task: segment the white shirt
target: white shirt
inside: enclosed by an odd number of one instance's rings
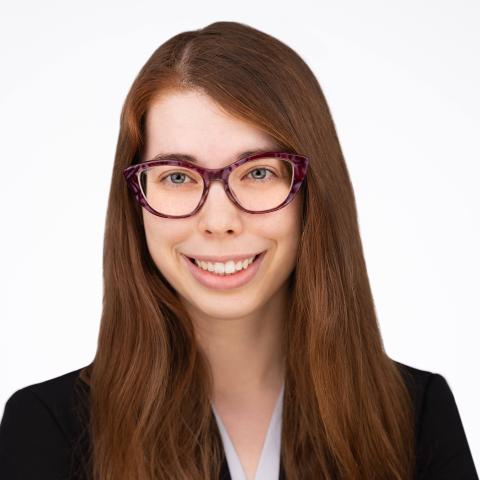
[[[280,393],[272,414],[257,468],[255,474],[255,480],[278,480],[279,476],[282,418],[284,390],[284,384],[282,384]],[[231,440],[225,427],[212,401],[211,403],[222,439],[226,458],[232,480],[246,480],[246,474]]]

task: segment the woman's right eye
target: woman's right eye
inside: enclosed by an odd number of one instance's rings
[[[176,183],[177,184],[182,182],[177,180],[181,180],[183,178],[188,178],[188,176],[184,173],[179,172],[175,172],[168,175],[164,178],[173,178],[172,183]]]
[[[165,175],[159,179],[160,183],[170,185],[175,185],[179,186],[192,183],[197,183],[188,173],[180,171],[175,171],[169,173]]]

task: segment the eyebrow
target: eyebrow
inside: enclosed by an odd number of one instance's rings
[[[176,153],[160,153],[155,156],[150,160],[179,160],[188,161],[192,163],[199,164],[199,160],[194,156],[188,154]],[[246,157],[251,155],[273,151],[277,150],[279,147],[274,146],[269,149],[258,149],[246,151],[241,153],[237,155],[234,161],[239,160]]]

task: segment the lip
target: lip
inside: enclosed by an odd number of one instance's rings
[[[255,253],[247,254],[241,255],[243,254],[231,255],[214,256],[208,255],[193,255],[181,254],[187,257],[192,258],[203,261],[212,262],[218,262],[225,263],[230,260],[232,260],[236,262],[250,258],[258,255],[263,252],[257,252]]]
[[[182,254],[181,253],[182,258],[191,274],[199,283],[208,288],[219,290],[227,290],[240,287],[251,281],[255,276],[265,256],[266,251],[264,251],[250,264],[248,268],[239,272],[229,275],[218,275],[204,270],[192,263],[188,257]],[[232,260],[234,257],[230,257]]]

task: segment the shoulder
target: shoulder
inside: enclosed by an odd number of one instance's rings
[[[444,423],[454,420],[458,416],[458,411],[454,395],[448,382],[444,376],[439,373],[423,370],[395,361],[402,374],[413,401],[415,413],[415,420],[418,431],[418,435],[424,434],[426,430],[435,427],[428,422],[439,415],[448,413],[449,415],[443,418]]]
[[[88,389],[79,376],[81,368],[47,380],[26,386],[14,392],[7,400],[0,425],[0,478],[59,478],[69,466],[72,445],[77,441],[81,428],[80,414]]]
[[[416,447],[416,451],[419,477],[427,479],[436,478],[478,479],[475,469],[471,453],[455,398],[449,384],[443,375],[429,371],[420,369],[395,361],[395,363],[401,372],[411,396],[414,408]]]
[[[26,386],[14,392],[8,399],[5,406],[2,423],[12,421],[31,430],[32,424],[27,422],[34,422],[49,419],[54,427],[55,426],[67,440],[71,434],[71,417],[72,409],[76,408],[76,402],[79,398],[79,392],[85,385],[79,376],[81,368],[47,380]]]
[[[396,361],[394,361],[402,375],[411,397],[414,405],[415,420],[418,427],[423,408],[426,394],[430,389],[433,383],[434,390],[440,388],[442,396],[446,396],[450,390],[445,378],[440,374],[425,370],[422,370],[406,364]]]

